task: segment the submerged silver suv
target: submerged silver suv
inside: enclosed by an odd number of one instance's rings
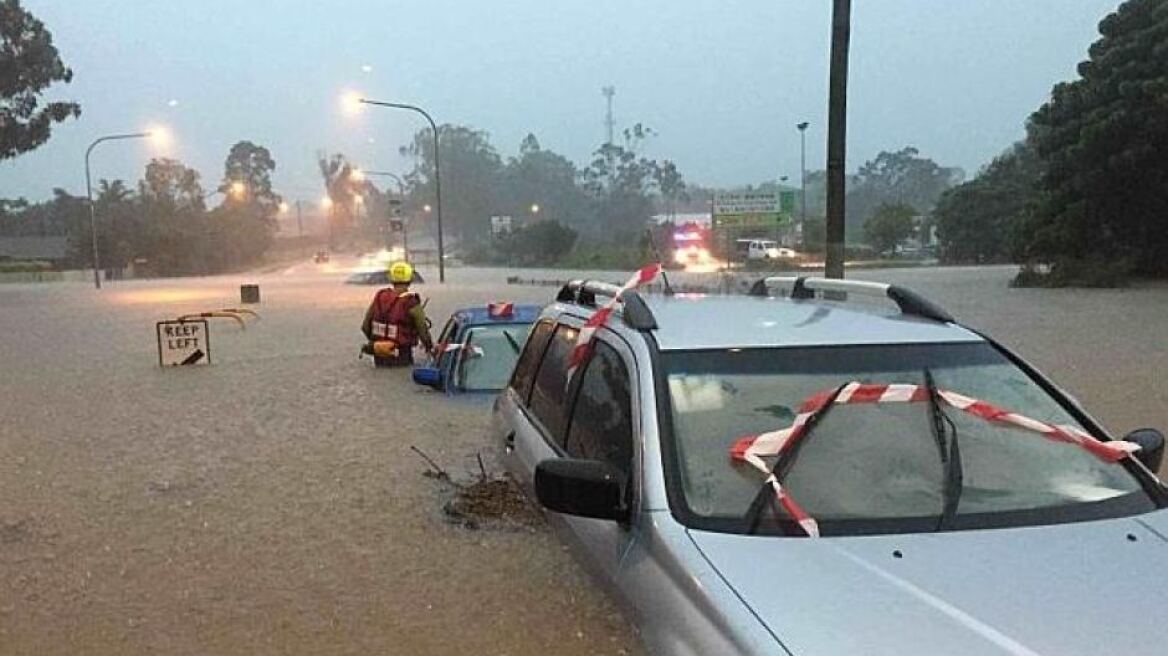
[[[547,510],[553,525],[627,610],[651,652],[665,654],[1163,654],[1165,639],[1149,621],[1168,587],[1168,495],[1154,473],[1163,454],[1163,435],[1144,429],[1116,442],[1068,396],[1018,357],[906,289],[881,284],[807,278],[770,278],[758,282],[748,297],[622,294],[618,313],[596,334],[592,357],[569,377],[567,361],[581,327],[597,308],[597,298],[619,294],[612,285],[578,281],[565,287],[533,328],[509,383],[496,403],[493,424],[510,470]],[[876,296],[893,301],[900,311],[882,312],[843,300]]]

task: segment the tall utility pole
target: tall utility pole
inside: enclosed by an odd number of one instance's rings
[[[604,86],[601,93],[605,96],[607,104],[607,109],[605,122],[606,130],[606,145],[612,145],[614,137],[614,122],[612,110],[613,104],[613,98],[615,94],[615,86]]]
[[[844,275],[845,204],[846,118],[847,97],[848,55],[850,40],[850,18],[851,0],[833,0],[832,38],[830,70],[827,154],[827,183],[825,277],[843,279]]]
[[[800,224],[800,234],[804,249],[807,240],[806,231],[806,206],[807,208],[806,196],[806,131],[809,126],[809,122],[803,121],[796,126],[800,134],[801,144],[801,179],[800,184],[801,190],[800,195],[801,201]]]

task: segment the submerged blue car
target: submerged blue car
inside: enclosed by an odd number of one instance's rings
[[[428,365],[416,367],[413,371],[413,379],[415,383],[450,393],[496,393],[506,386],[531,327],[543,309],[541,305],[524,305],[509,303],[489,303],[481,306],[464,308],[453,312],[436,340],[434,361]]]

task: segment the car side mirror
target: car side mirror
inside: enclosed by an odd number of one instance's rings
[[[442,389],[443,385],[443,375],[441,370],[435,367],[417,367],[412,370],[412,378],[414,383],[436,389]]]
[[[1157,472],[1160,468],[1163,461],[1165,445],[1165,437],[1159,430],[1148,428],[1133,430],[1124,437],[1124,441],[1139,445],[1140,449],[1132,455],[1153,472]]]
[[[622,521],[628,519],[629,513],[623,502],[624,474],[608,463],[598,461],[566,458],[554,458],[541,461],[535,469],[534,484],[537,499],[542,506],[554,512],[584,517]]]

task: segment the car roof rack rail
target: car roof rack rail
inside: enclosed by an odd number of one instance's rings
[[[810,299],[815,297],[815,292],[843,294],[853,293],[862,295],[886,297],[896,303],[903,314],[922,317],[945,323],[956,323],[955,318],[945,310],[922,296],[905,287],[877,282],[809,277],[768,277],[757,280],[748,293],[752,296],[771,296],[770,287],[777,287],[788,292],[788,296],[793,299]]]
[[[656,329],[658,325],[655,317],[640,294],[631,290],[622,291],[619,285],[591,280],[573,280],[564,285],[557,294],[556,301],[597,309],[596,297],[619,298],[622,306],[621,315],[626,325],[636,330],[647,331]]]

